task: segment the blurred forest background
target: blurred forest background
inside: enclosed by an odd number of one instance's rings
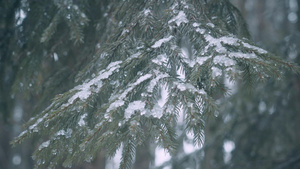
[[[300,76],[292,73],[287,72],[284,79],[278,82],[268,81],[264,84],[257,84],[254,90],[250,93],[237,83],[230,96],[220,100],[220,114],[215,118],[210,118],[205,133],[205,142],[203,148],[196,151],[191,155],[183,157],[174,157],[171,161],[173,168],[190,168],[190,163],[195,161],[204,169],[234,169],[239,168],[248,169],[300,169]],[[30,55],[31,51],[44,53],[37,47],[41,46],[38,38],[33,38],[40,35],[42,30],[31,30],[35,28],[31,24],[39,21],[27,19],[24,15],[24,1],[18,0],[2,1],[0,3],[0,169],[30,169],[34,166],[31,157],[33,149],[36,145],[30,140],[14,148],[8,143],[22,131],[22,124],[27,121],[33,114],[38,112],[48,104],[55,94],[62,93],[68,89],[77,69],[88,59],[81,54],[95,49],[73,49],[67,52],[80,57],[58,57],[56,53],[50,56],[45,56],[44,60],[33,62],[32,60],[26,61],[26,55]],[[230,0],[240,10],[246,21],[253,40],[260,46],[283,58],[300,64],[300,13],[299,8],[300,0]],[[32,65],[32,78],[39,79],[41,85],[37,84],[31,84],[29,78],[19,82],[16,82],[17,77],[22,77],[22,66]],[[83,164],[77,168],[89,169],[98,168],[105,168],[105,160],[100,152],[98,158],[90,164]],[[47,2],[36,3],[30,0],[29,5],[37,5],[27,15],[34,15],[34,10],[39,10],[39,6],[47,5]],[[94,43],[96,33],[86,29],[90,32],[86,38],[86,42]],[[35,40],[37,45],[28,46],[23,42]],[[100,15],[97,10],[91,10],[89,17]],[[139,166],[144,166],[145,160],[141,158],[135,168]],[[64,75],[56,71],[61,69],[68,69]],[[63,43],[65,29],[64,27],[60,37]],[[61,50],[58,45],[49,50]],[[54,80],[59,88],[51,87]],[[39,71],[34,73],[35,67],[39,67]],[[48,21],[40,21],[42,25]]]

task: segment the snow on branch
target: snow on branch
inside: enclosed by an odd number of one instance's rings
[[[76,91],[76,93],[67,101],[69,102],[63,105],[66,107],[73,103],[75,99],[79,98],[81,100],[86,100],[92,93],[92,91],[98,93],[102,86],[102,80],[109,78],[113,73],[115,71],[120,67],[120,63],[122,63],[121,61],[117,61],[109,64],[106,69],[99,72],[99,75],[88,82],[78,86],[71,90]]]
[[[186,17],[186,13],[185,15],[184,11],[179,11],[178,15],[174,17],[169,21],[168,22],[169,24],[173,22],[175,22],[177,26],[180,26],[181,23],[188,23],[188,19]]]
[[[132,91],[135,87],[146,80],[147,80],[152,77],[152,74],[148,74],[141,76],[137,81],[129,85],[127,86],[129,86],[126,90],[119,94],[113,96],[108,100],[112,101],[112,102],[109,107],[106,111],[109,112],[116,109],[121,106],[123,106],[125,102],[124,100],[127,96],[128,93]]]
[[[153,48],[157,48],[161,47],[162,44],[170,41],[173,37],[172,34],[171,36],[164,38],[161,39],[155,42],[154,45],[150,46]]]

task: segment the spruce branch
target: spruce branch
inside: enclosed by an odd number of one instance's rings
[[[219,110],[215,101],[217,93],[226,94],[226,88],[221,81],[228,76],[232,82],[243,79],[247,85],[254,86],[257,81],[263,81],[267,78],[280,76],[282,70],[275,66],[297,70],[297,66],[274,57],[245,38],[240,38],[239,33],[233,32],[238,28],[229,29],[228,26],[237,26],[236,14],[229,10],[228,1],[220,3],[184,0],[160,1],[146,1],[130,0],[122,2],[115,1],[114,10],[108,19],[102,39],[101,46],[77,76],[74,87],[68,91],[55,97],[47,108],[27,123],[26,129],[11,143],[15,145],[34,135],[47,136],[34,153],[35,161],[37,168],[60,165],[70,167],[81,162],[93,160],[99,150],[106,149],[109,157],[114,156],[117,150],[122,147],[122,159],[120,168],[130,169],[135,159],[136,147],[144,142],[149,137],[171,153],[175,152],[177,145],[177,136],[175,131],[177,119],[181,110],[186,115],[184,121],[185,131],[194,133],[194,143],[200,145],[203,141],[203,133],[206,119]],[[64,16],[70,30],[72,40],[82,43],[84,35],[83,27],[88,23],[87,17],[70,1],[57,1],[56,5],[60,11],[60,17]],[[47,41],[57,25],[51,25],[45,31],[43,41]],[[220,10],[213,15],[207,11],[212,5]],[[229,17],[229,20],[223,20],[224,17]],[[201,12],[197,9],[206,9]]]

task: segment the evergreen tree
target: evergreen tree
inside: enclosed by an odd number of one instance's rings
[[[217,99],[228,93],[228,87],[223,83],[225,78],[233,82],[240,81],[250,88],[260,81],[265,81],[270,78],[281,78],[283,69],[298,71],[297,67],[276,57],[255,45],[250,39],[246,26],[238,10],[227,0],[136,0],[90,1],[86,2],[67,0],[55,0],[51,2],[22,1],[21,7],[27,15],[16,32],[19,37],[15,41],[17,48],[11,55],[19,60],[20,66],[14,82],[13,90],[16,92],[21,89],[27,95],[41,95],[38,101],[36,111],[43,110],[28,121],[25,129],[12,143],[16,144],[37,135],[44,139],[36,149],[33,156],[37,168],[54,168],[58,166],[71,167],[86,161],[91,162],[100,150],[105,150],[106,157],[114,156],[118,149],[122,147],[122,157],[120,168],[132,168],[138,147],[149,140],[175,155],[178,144],[176,130],[178,117],[181,111],[184,115],[184,131],[193,133],[193,144],[202,144],[204,137],[204,129],[207,118],[218,113]],[[50,55],[54,61],[49,63]],[[57,89],[62,83],[65,87]],[[55,63],[60,60],[61,66]],[[50,103],[50,97],[54,97]]]

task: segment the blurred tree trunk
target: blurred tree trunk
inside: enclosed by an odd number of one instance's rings
[[[16,128],[20,124],[15,124],[10,113],[13,109],[13,103],[11,97],[10,90],[10,86],[12,85],[16,70],[16,66],[13,61],[11,56],[12,54],[12,50],[10,50],[14,43],[12,39],[14,39],[15,23],[15,13],[18,9],[20,5],[20,0],[13,0],[9,1],[1,1],[0,4],[0,79],[4,79],[0,81],[0,134],[0,168],[16,168],[12,165],[11,160],[13,156],[13,152],[10,148],[9,142],[12,138],[16,136]]]

